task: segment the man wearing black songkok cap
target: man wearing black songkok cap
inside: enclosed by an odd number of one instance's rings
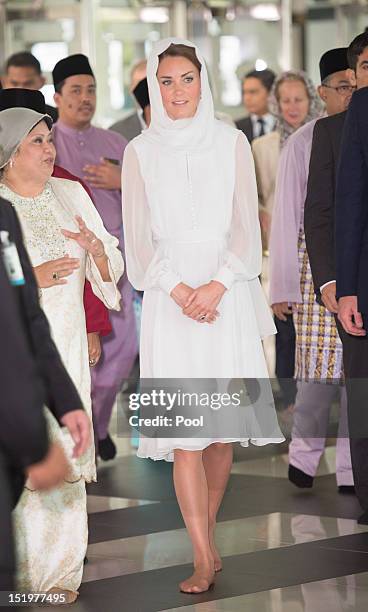
[[[151,115],[149,94],[147,78],[144,78],[139,82],[133,90],[132,93],[142,110],[145,123],[148,128],[151,120]]]
[[[345,388],[329,384],[342,378],[342,348],[338,338],[333,315],[315,302],[309,262],[306,250],[302,217],[307,188],[310,155],[314,128],[316,119],[299,129],[288,141],[281,156],[278,173],[270,245],[270,297],[275,314],[280,317],[289,304],[294,304],[294,321],[296,332],[296,368],[297,388],[292,435],[289,451],[289,480],[301,488],[311,488],[324,449],[329,412],[336,397],[340,395],[340,418],[339,433],[336,448],[336,478],[339,493],[353,492],[353,480],[349,444],[346,429],[346,397]],[[352,95],[352,89],[346,73],[348,66],[346,48],[328,50],[320,59],[321,86],[318,93],[326,105],[327,114],[332,115],[345,109]]]
[[[142,109],[137,107],[133,112],[111,125],[110,129],[120,134],[129,141],[139,135],[146,126]],[[130,75],[130,84],[129,91],[132,96],[135,97],[133,93],[137,85],[146,78],[146,73],[147,61],[142,59],[135,63],[132,67]]]
[[[319,120],[314,128],[307,196],[305,206],[305,229],[307,246],[315,290],[318,299],[333,313],[337,312],[336,290],[335,247],[334,229],[335,225],[335,188],[346,112]],[[346,333],[337,319],[337,326],[343,345],[344,372],[347,383],[348,403],[348,414],[351,454],[356,494],[364,511],[358,522],[364,524],[368,524],[368,439],[367,432],[360,432],[366,438],[356,438],[356,418],[362,410],[366,414],[365,405],[366,399],[362,402],[353,395],[354,388],[348,383],[352,379],[357,378],[368,379],[368,341],[364,338],[357,338]],[[352,83],[359,89],[368,86],[368,33],[366,32],[356,37],[349,46],[347,54],[349,66],[348,73]]]
[[[0,91],[0,111],[11,108],[20,107],[31,109],[42,114],[47,114],[47,109],[44,96],[39,90],[35,90],[18,88],[9,88]]]
[[[59,111],[59,118],[54,127],[54,140],[57,155],[56,163],[86,181],[92,191],[94,202],[107,230],[118,239],[123,252],[123,237],[121,191],[121,168],[124,151],[127,142],[120,134],[93,126],[92,121],[96,106],[96,84],[92,69],[86,56],[81,54],[75,54],[60,60],[53,69],[53,77],[55,88],[55,102]],[[92,371],[92,405],[98,441],[99,456],[103,459],[112,459],[117,451],[107,430],[116,396],[124,381],[128,378],[138,352],[135,318],[133,307],[133,290],[125,274],[119,283],[124,308],[117,312],[111,312],[110,317],[113,333],[102,342],[102,360]]]

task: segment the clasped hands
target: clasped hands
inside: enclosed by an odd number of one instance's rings
[[[183,283],[179,283],[172,291],[170,295],[182,310],[183,314],[200,323],[214,323],[220,314],[217,309],[217,307],[221,300],[226,290],[223,284],[217,281],[211,281],[195,289]]]

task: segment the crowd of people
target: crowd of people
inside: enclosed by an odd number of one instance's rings
[[[137,362],[139,335],[141,379],[269,379],[262,340],[276,333],[276,373],[285,409],[294,413],[289,455],[289,480],[299,488],[312,487],[327,436],[330,408],[337,397],[341,405],[336,450],[336,477],[339,493],[356,494],[364,512],[358,522],[368,525],[368,428],[364,412],[368,375],[367,335],[368,291],[365,277],[368,255],[367,177],[368,173],[368,32],[357,35],[348,48],[329,49],[319,60],[321,83],[317,89],[304,71],[290,70],[276,76],[270,69],[248,72],[242,81],[243,102],[249,116],[234,123],[215,110],[204,60],[195,44],[177,38],[156,42],[148,60],[139,60],[131,72],[131,90],[137,110],[107,130],[93,125],[98,85],[87,57],[79,53],[59,60],[52,71],[56,107],[48,107],[39,89],[45,84],[38,61],[29,52],[16,53],[6,61],[0,94],[0,237],[1,335],[9,358],[1,374],[3,424],[0,434],[0,482],[4,495],[0,503],[0,529],[9,545],[0,551],[0,591],[13,589],[15,569],[11,538],[11,510],[17,561],[16,582],[18,590],[66,595],[68,603],[75,601],[81,583],[88,538],[85,484],[96,479],[96,456],[109,461],[117,451],[108,429],[116,396]],[[235,435],[224,436],[218,424],[194,437],[139,436],[138,457],[174,462],[174,483],[178,503],[193,546],[194,573],[179,586],[186,594],[208,591],[222,565],[215,543],[216,518],[231,471],[233,443],[262,445],[283,442],[273,401],[267,403],[267,435],[256,418],[241,422]],[[269,260],[270,289],[267,298],[262,287],[262,252]]]

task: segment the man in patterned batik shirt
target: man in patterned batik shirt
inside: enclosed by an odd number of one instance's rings
[[[314,127],[317,120],[313,120],[291,136],[282,153],[278,172],[270,244],[270,293],[271,303],[276,316],[281,316],[284,303],[291,303],[294,307],[294,321],[296,332],[296,366],[297,392],[291,441],[289,449],[289,480],[301,488],[311,487],[322,455],[324,451],[330,410],[334,400],[340,398],[340,416],[336,452],[336,476],[339,493],[354,492],[347,423],[347,406],[346,391],[342,383],[342,346],[337,332],[334,316],[316,302],[310,266],[305,241],[303,215],[307,189],[309,165]],[[346,47],[327,51],[320,60],[321,85],[319,89],[320,96],[325,103],[328,115],[343,112],[349,103],[353,89],[346,73],[348,66]]]

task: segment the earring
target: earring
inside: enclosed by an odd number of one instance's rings
[[[9,163],[10,168],[13,168],[14,164],[14,159],[12,158],[10,158]]]

